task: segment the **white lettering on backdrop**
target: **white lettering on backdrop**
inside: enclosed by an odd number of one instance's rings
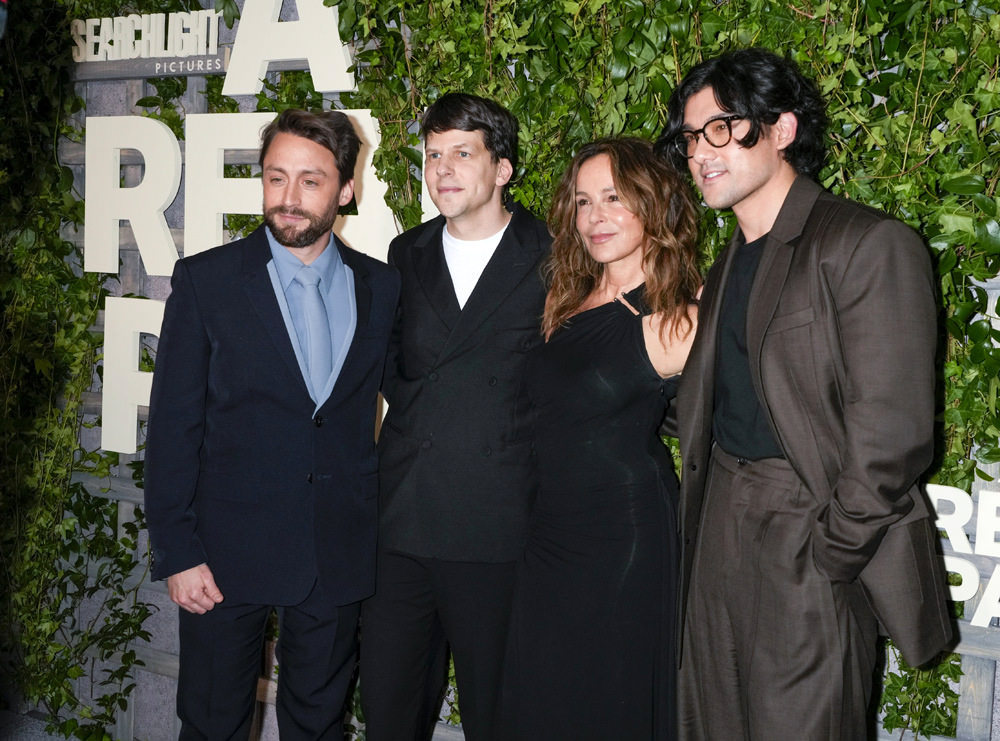
[[[975,545],[969,540],[967,528],[972,522],[975,508],[972,497],[964,490],[949,486],[928,485],[927,491],[937,513],[937,527],[944,532],[952,553],[945,553],[944,560],[946,569],[961,576],[961,584],[951,586],[951,598],[956,601],[969,601],[980,592],[981,582],[980,571],[975,562],[956,554],[984,556],[993,559],[1000,559],[1000,492],[982,489],[978,493],[978,507],[973,532]],[[986,585],[970,621],[975,627],[988,627],[994,618],[1000,617],[1000,561],[986,580]]]
[[[137,116],[87,117],[86,126],[84,269],[89,272],[119,273],[119,224],[125,221],[131,226],[142,261],[148,275],[169,276],[179,254],[164,215],[177,196],[184,168],[184,251],[188,256],[222,243],[224,214],[261,214],[262,194],[260,178],[224,178],[223,165],[225,150],[257,150],[261,128],[272,119],[273,113],[236,113],[232,114],[192,114],[185,119],[185,156],[169,128],[154,119]],[[353,88],[353,78],[347,71],[349,62],[339,37],[336,9],[323,6],[323,0],[297,0],[298,21],[278,21],[282,0],[246,0],[234,43],[232,59],[223,90],[229,95],[258,93],[269,61],[307,59],[317,92],[332,93]],[[148,405],[151,374],[138,369],[141,335],[158,335],[162,318],[162,301],[110,297],[106,303],[102,448],[130,454],[137,449],[138,407]],[[376,177],[371,160],[379,139],[377,123],[368,110],[343,111],[350,116],[364,143],[355,177],[357,216],[339,217],[334,229],[350,246],[384,260],[389,242],[397,233],[394,217],[383,199],[387,188]],[[121,150],[137,150],[144,162],[140,183],[128,188],[121,184]],[[96,24],[93,29],[113,29],[114,25]]]

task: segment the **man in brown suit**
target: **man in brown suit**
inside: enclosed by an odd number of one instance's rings
[[[943,569],[935,550],[933,522],[919,479],[932,461],[937,307],[933,274],[925,245],[911,229],[880,212],[826,193],[815,181],[825,156],[826,103],[794,65],[763,49],[730,52],[694,67],[673,94],[658,151],[680,168],[687,167],[709,207],[734,211],[739,229],[708,275],[700,307],[699,330],[679,388],[677,416],[684,465],[680,519],[683,532],[682,599],[685,608],[681,671],[681,723],[684,739],[852,741],[867,738],[879,621],[912,665],[931,661],[951,638]]]

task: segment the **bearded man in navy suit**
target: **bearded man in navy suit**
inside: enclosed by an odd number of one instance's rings
[[[180,668],[177,702],[183,739],[246,739],[249,733],[266,624],[273,608],[280,620],[277,714],[281,739],[342,739],[345,697],[354,670],[359,603],[373,592],[376,525],[377,457],[374,445],[377,394],[398,297],[397,271],[342,244],[330,231],[339,208],[353,199],[353,176],[360,140],[344,113],[287,110],[263,130],[261,152],[265,224],[245,238],[176,263],[156,357],[146,455],[146,507],[154,560],[153,579],[166,579],[171,599],[180,606]]]

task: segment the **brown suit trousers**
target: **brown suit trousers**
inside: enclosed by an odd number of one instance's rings
[[[682,671],[681,738],[690,741],[776,741],[795,738],[804,741],[860,741],[868,737],[866,727],[878,628],[859,583],[832,582],[813,562],[812,534],[819,506],[784,459],[748,460],[731,456],[714,447],[685,629]]]

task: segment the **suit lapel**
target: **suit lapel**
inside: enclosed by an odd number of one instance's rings
[[[248,237],[246,253],[243,264],[245,278],[244,289],[255,312],[263,328],[271,339],[281,360],[296,379],[304,394],[308,397],[308,390],[296,357],[281,310],[275,296],[274,288],[267,265],[271,258],[271,252],[262,226]]]
[[[760,388],[760,355],[766,330],[772,319],[783,289],[792,260],[793,246],[769,235],[766,239],[749,297],[747,312],[747,345],[751,370],[758,393]]]
[[[414,273],[426,296],[429,304],[448,328],[454,328],[462,312],[457,298],[444,255],[441,236],[445,221],[439,216],[434,228],[424,230],[420,237],[413,245],[412,254]]]
[[[369,323],[372,301],[372,289],[370,283],[370,273],[366,265],[362,262],[354,259],[353,255],[335,238],[335,243],[339,250],[343,261],[351,270],[353,275],[355,298],[357,313],[355,337],[364,334]],[[352,350],[354,344],[352,339]]]
[[[521,284],[527,274],[536,269],[541,247],[534,238],[523,229],[525,213],[517,206],[510,223],[495,251],[484,270],[460,314],[446,346],[453,347],[475,332],[504,302],[511,292]]]
[[[747,331],[747,344],[753,381],[763,402],[764,397],[760,369],[760,359],[765,335],[775,313],[790,271],[795,251],[807,219],[816,200],[822,191],[817,184],[805,177],[800,176],[795,180],[767,237],[749,299]]]
[[[370,283],[371,275],[365,263],[355,259],[354,253],[343,245],[335,235],[334,244],[339,251],[344,264],[349,267],[353,275],[353,283],[356,308],[356,324],[351,343],[337,379],[327,399],[323,402],[323,406],[339,403],[341,399],[355,388],[352,383],[342,382],[350,373],[359,351],[359,339],[367,334],[371,311],[373,293]]]
[[[722,264],[710,271],[699,310],[698,329],[692,349],[682,375],[678,398],[679,412],[679,437],[684,448],[700,445],[706,456],[711,438],[711,421],[714,408],[714,396],[717,336],[722,300],[736,249],[735,239],[720,257]]]
[[[537,255],[523,248],[506,234],[488,263],[461,313],[459,320],[452,334],[451,341],[456,342],[470,335],[503,303],[505,298],[519,285],[529,271],[534,268]]]

